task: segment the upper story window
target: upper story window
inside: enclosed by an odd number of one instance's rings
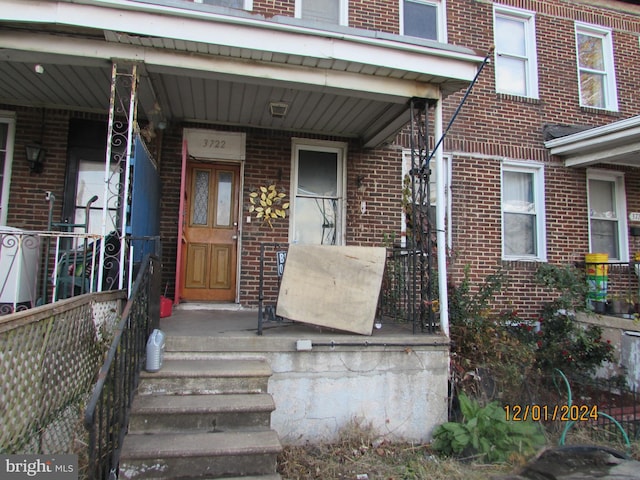
[[[348,25],[348,0],[295,0],[295,17],[310,21],[326,23],[334,25]]]
[[[535,25],[534,13],[526,11],[496,6],[494,10],[495,70],[496,92],[532,98],[538,98],[538,82]]]
[[[576,23],[576,41],[580,98],[581,106],[617,111],[618,109],[612,38],[611,30],[591,25]]]
[[[441,1],[435,0],[400,0],[400,32],[404,35],[445,42],[445,31],[444,8]]]
[[[544,205],[544,170],[542,165],[516,162],[505,162],[502,166],[502,242],[503,258],[509,260],[546,260],[546,243]]]
[[[248,10],[252,10],[253,6],[253,0],[187,0],[195,3],[219,6],[240,9]]]
[[[626,215],[626,197],[624,185],[624,175],[620,172],[597,170],[588,170],[587,177],[589,216],[590,253],[607,253],[610,261],[628,261],[628,245]]]
[[[0,111],[0,225],[6,225],[9,199],[9,191],[11,175],[13,155],[14,138],[15,132],[15,118],[13,113],[5,113]]]

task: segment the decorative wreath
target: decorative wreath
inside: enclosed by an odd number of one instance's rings
[[[285,194],[277,191],[276,185],[269,186],[260,186],[258,190],[249,194],[249,200],[251,204],[249,208],[250,213],[256,212],[256,218],[269,225],[273,229],[272,220],[279,218],[286,218],[286,211],[289,207],[289,202],[284,202]]]

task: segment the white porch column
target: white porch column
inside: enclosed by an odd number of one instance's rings
[[[126,275],[127,245],[125,240],[127,211],[131,199],[129,193],[130,188],[131,156],[133,145],[133,135],[136,124],[138,73],[136,63],[127,63],[120,66],[116,61],[112,65],[111,90],[104,175],[104,185],[100,257],[98,277],[98,292],[103,289],[105,268],[118,262],[118,289],[124,288]],[[119,252],[109,252],[106,247],[107,235],[115,230],[120,246]]]

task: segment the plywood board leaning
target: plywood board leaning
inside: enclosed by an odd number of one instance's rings
[[[378,247],[290,245],[288,252],[278,298],[277,315],[296,321],[371,336],[383,277],[387,249]]]

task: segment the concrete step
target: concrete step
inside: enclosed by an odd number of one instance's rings
[[[242,477],[246,480],[246,476],[273,476],[276,470],[277,456],[282,448],[276,432],[269,430],[263,431],[183,434],[128,434],[125,438],[120,459],[120,473],[118,479],[174,479]]]
[[[267,383],[272,372],[266,361],[245,359],[241,360],[217,359],[166,359],[158,372],[142,372],[138,389],[138,395],[144,395],[163,394],[168,395],[209,394],[258,393],[267,393]]]
[[[214,432],[266,428],[270,427],[270,413],[275,410],[274,402],[270,394],[258,394],[198,395],[147,395],[137,396],[133,401],[128,433],[179,432]]]

